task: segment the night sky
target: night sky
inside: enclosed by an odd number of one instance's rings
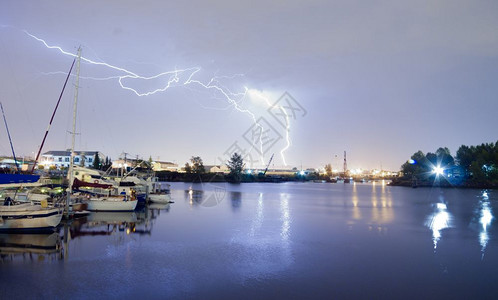
[[[96,62],[104,62],[117,68],[81,61],[76,150],[99,150],[115,159],[124,151],[130,155],[176,162],[182,165],[193,155],[200,155],[206,164],[218,163],[235,145],[248,153],[252,145],[249,136],[256,120],[274,136],[264,145],[264,162],[275,152],[274,167],[284,166],[283,152],[287,166],[319,167],[331,162],[334,168],[342,168],[342,151],[348,151],[348,163],[351,168],[381,168],[395,170],[417,150],[434,151],[441,146],[448,146],[454,155],[460,144],[473,145],[497,140],[498,117],[498,1],[444,1],[249,1],[242,3],[235,1],[170,1],[71,1],[3,1],[0,5],[0,100],[4,106],[17,154],[31,157],[38,148],[73,58],[55,49],[49,49],[26,32],[74,54],[81,44],[83,57]],[[43,151],[69,149],[75,77],[72,76]],[[288,134],[292,144],[287,148],[287,129],[271,106],[286,92],[279,104],[289,100],[298,110],[288,112]],[[11,155],[3,123],[0,132],[0,155]],[[263,165],[259,149],[251,149],[255,165]],[[170,88],[147,96],[136,95],[164,88],[170,79]],[[178,77],[173,81],[172,73],[148,79],[161,73],[176,70]]]

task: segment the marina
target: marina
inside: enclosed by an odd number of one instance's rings
[[[0,299],[286,299],[496,299],[498,292],[498,142],[497,138],[498,86],[498,1],[224,1],[32,1],[3,0],[0,12],[0,252]]]

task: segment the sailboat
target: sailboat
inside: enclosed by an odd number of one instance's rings
[[[89,196],[84,201],[87,205],[87,210],[92,211],[134,211],[138,202],[133,190],[129,194],[119,195],[111,195],[111,190],[107,196]],[[69,214],[69,208],[71,204],[71,196],[73,185],[75,184],[74,171],[74,152],[76,128],[76,116],[78,95],[81,52],[81,46],[78,50],[77,61],[77,68],[76,77],[75,92],[73,114],[72,141],[70,164],[68,174],[69,184],[66,202],[66,210]],[[77,182],[77,184],[81,184],[81,182]]]
[[[32,203],[17,204],[8,200],[11,198],[7,198],[4,202],[4,206],[0,206],[0,231],[36,231],[51,230],[58,226],[62,218],[63,209],[58,207],[53,207],[51,208],[47,206],[46,202],[44,202],[40,205],[36,205]]]
[[[0,231],[31,231],[50,230],[58,226],[62,218],[62,209],[58,207],[49,207],[46,199],[41,200],[41,204],[34,204],[33,202],[23,203],[16,201],[9,196],[6,196],[0,208]],[[5,183],[9,185],[21,185],[27,183],[32,183],[38,181],[39,176],[35,175],[25,175],[20,173],[18,168],[18,174],[3,174],[3,179],[9,181]],[[14,149],[8,128],[3,107],[0,102],[1,108],[15,161],[16,161]]]
[[[40,176],[38,175],[24,174],[20,174],[0,173],[0,187],[3,187],[14,186],[18,184],[32,183],[36,183],[39,180]]]
[[[87,205],[87,210],[92,211],[107,211],[109,212],[114,211],[119,212],[130,211],[134,211],[136,207],[138,202],[136,198],[132,196],[126,195],[120,196],[97,196],[91,197],[86,200]]]

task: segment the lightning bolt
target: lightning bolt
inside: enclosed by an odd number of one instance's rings
[[[286,145],[282,150],[281,148],[280,154],[283,162],[286,167],[287,165],[285,157],[284,152],[289,149],[291,145],[290,134],[290,123],[289,116],[286,111],[285,109],[282,105],[278,105],[277,107],[282,113],[285,117],[286,123]],[[274,104],[271,103],[268,97],[266,97],[263,93],[256,90],[249,90],[251,91],[247,91],[253,96],[262,99],[269,106],[267,107],[272,107]]]
[[[193,67],[162,72],[152,76],[143,76],[124,68],[101,61],[97,61],[81,56],[81,60],[87,63],[108,68],[124,74],[106,77],[87,77],[81,76],[80,78],[85,79],[102,81],[113,80],[117,80],[121,88],[129,91],[140,97],[150,96],[159,93],[164,92],[174,86],[197,86],[207,90],[212,90],[218,93],[224,99],[228,102],[227,108],[232,107],[236,110],[249,116],[257,127],[258,126],[263,133],[264,127],[257,122],[256,115],[248,109],[240,106],[247,98],[249,92],[264,100],[268,106],[272,106],[268,98],[252,89],[245,88],[244,92],[234,92],[220,84],[219,79],[230,79],[244,75],[238,74],[231,76],[214,76],[206,83],[194,78],[201,70],[201,67]],[[151,80],[156,79],[166,77],[167,81],[165,86],[146,92],[141,92],[125,83],[130,80]],[[21,30],[28,36],[43,44],[46,48],[56,50],[67,56],[76,57],[76,54],[66,51],[59,46],[49,45],[45,40],[30,33],[26,30]],[[286,119],[286,146],[280,152],[284,165],[287,165],[284,153],[291,145],[290,135],[289,137],[290,127],[289,116],[283,107],[279,106]],[[259,138],[260,149],[260,153],[263,153],[263,138],[261,134]],[[57,74],[68,74],[63,72],[49,72],[44,74],[50,75]],[[264,166],[264,154],[261,155],[261,161]]]

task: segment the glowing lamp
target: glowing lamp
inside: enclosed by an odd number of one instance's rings
[[[433,173],[437,174],[436,175],[436,176],[443,175],[444,171],[444,169],[438,165],[439,166],[434,167],[433,169]]]

